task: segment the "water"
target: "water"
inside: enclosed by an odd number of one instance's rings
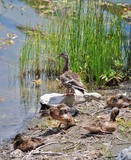
[[[35,115],[38,111],[40,107],[39,101],[39,97],[45,93],[55,92],[59,90],[57,90],[57,85],[53,79],[48,80],[44,73],[42,78],[43,82],[42,86],[40,88],[36,88],[32,82],[33,79],[31,77],[28,81],[20,80],[19,75],[19,57],[20,51],[23,45],[23,41],[25,40],[25,34],[20,31],[16,26],[29,24],[30,26],[34,27],[38,24],[42,24],[42,19],[31,7],[27,6],[24,2],[16,0],[12,1],[6,0],[4,5],[0,0],[0,29],[0,38],[8,39],[7,33],[15,33],[18,37],[14,40],[14,44],[2,47],[0,43],[0,143],[4,140],[10,139],[12,137],[18,132],[21,127],[25,125],[26,121]],[[131,3],[130,1],[126,0],[127,3]]]
[[[20,80],[19,75],[19,59],[20,49],[21,49],[23,45],[23,41],[25,40],[25,34],[19,31],[17,28],[18,25],[23,25],[30,24],[30,26],[34,27],[38,24],[36,23],[41,23],[42,21],[41,17],[36,14],[35,11],[24,3],[16,0],[11,3],[11,1],[7,0],[6,1],[5,7],[2,3],[0,6],[0,25],[3,29],[0,30],[0,38],[8,39],[7,34],[8,33],[15,33],[18,37],[13,41],[16,42],[12,45],[2,46],[0,46],[0,98],[5,99],[0,101],[0,141],[8,139],[16,134],[19,130],[24,124],[26,120],[31,118],[38,110],[40,106],[39,105],[39,98],[42,94],[50,92],[54,90],[55,92],[55,86],[54,81],[50,81],[47,79],[43,77],[44,83],[41,88],[35,89],[35,88],[32,82],[33,78],[28,82],[28,86],[23,80],[23,84]],[[50,86],[50,88],[48,88],[48,87],[48,82]]]
[[[122,3],[126,3],[131,4],[131,1],[129,0],[106,0],[109,2]]]

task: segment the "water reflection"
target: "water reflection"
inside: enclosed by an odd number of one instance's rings
[[[124,69],[129,69],[131,66],[131,14],[130,16],[131,1],[129,2],[128,0],[122,1],[117,1],[111,0],[106,2],[109,2],[105,4],[103,2],[102,7],[102,8],[108,12],[105,14],[109,14],[109,13],[114,15],[122,17],[122,27],[126,28],[125,29],[123,33],[123,41],[124,43],[122,45],[122,52],[123,50],[122,56],[124,60]],[[119,3],[122,2],[122,4]],[[119,5],[116,5],[117,4]]]
[[[124,37],[123,35],[124,42],[122,46],[123,53],[126,53],[124,54],[123,55],[124,59],[125,57],[124,68],[128,69],[127,68],[131,70],[131,25],[127,24],[126,27],[126,31]]]
[[[34,78],[33,77],[27,78],[20,78],[20,96],[21,104],[24,104],[24,106],[29,107],[30,105],[35,106],[36,111],[37,111],[39,104],[39,100],[40,96],[46,93],[57,92],[61,92],[58,90],[58,86],[56,80],[53,78],[49,79],[46,77],[45,79],[41,78],[42,82],[39,86],[34,83],[33,82]]]
[[[9,1],[1,1],[3,2],[0,6],[0,38],[2,39],[6,39],[7,37],[7,33],[14,33],[19,37],[14,40],[15,42],[14,44],[10,45],[1,46],[0,51],[0,95],[3,99],[0,103],[0,141],[7,139],[8,139],[16,134],[22,126],[24,126],[26,120],[34,116],[35,112],[37,112],[39,105],[39,95],[46,93],[43,89],[39,90],[39,89],[36,90],[32,83],[32,79],[24,80],[26,79],[21,80],[19,76],[19,59],[20,49],[22,48],[24,39],[25,39],[25,34],[20,31],[17,29],[17,25],[26,25],[27,21],[30,25],[34,26],[38,23],[41,22],[41,18],[33,11],[33,9],[25,5],[25,3],[16,0],[15,2]],[[22,10],[22,6],[24,6],[26,10]]]

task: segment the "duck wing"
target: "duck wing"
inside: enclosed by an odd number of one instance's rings
[[[83,88],[84,88],[84,86],[79,75],[75,73],[74,73],[70,70],[69,70],[64,73],[60,75],[60,79],[62,82],[66,82],[69,81],[72,85],[77,86]]]
[[[51,107],[50,110],[50,115],[53,119],[58,120],[59,120],[59,111],[57,107]]]
[[[103,127],[101,127],[103,132],[108,133],[112,133],[116,130],[117,124],[116,122],[106,122],[101,126]]]
[[[96,134],[103,133],[100,126],[91,126],[93,125],[84,127],[84,129],[88,130],[91,134]]]
[[[66,71],[63,75],[65,77],[69,80],[72,80],[74,85],[81,87],[85,87],[84,86],[79,75],[75,73],[70,70]]]
[[[81,85],[79,85],[79,83],[73,79],[67,78],[69,77],[64,75],[66,74],[64,74],[60,76],[60,80],[63,85],[67,88],[71,88],[76,89],[82,92],[83,93],[84,93],[84,89],[85,90],[83,86]]]

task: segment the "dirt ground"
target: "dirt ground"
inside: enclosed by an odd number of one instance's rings
[[[111,109],[106,107],[106,101],[107,97],[120,93],[120,94],[127,93],[128,96],[131,97],[131,81],[122,83],[119,87],[113,88],[107,88],[104,90],[98,90],[96,91],[102,95],[102,98],[99,100],[91,100],[75,106],[79,110],[79,114],[73,118],[76,120],[76,126],[74,126],[65,131],[57,128],[59,122],[51,119],[50,116],[45,115],[41,117],[39,113],[27,126],[27,128],[22,131],[22,134],[27,135],[33,137],[40,137],[45,138],[45,144],[29,152],[23,152],[19,150],[14,150],[12,142],[7,143],[0,146],[0,160],[8,160],[12,159],[17,160],[95,160],[93,159],[102,160],[109,160],[107,159],[115,160],[118,154],[122,149],[126,148],[131,145],[131,107],[125,108],[120,110],[120,114],[118,115],[117,122],[118,125],[116,131],[111,134],[91,134],[86,130],[82,127],[89,125],[94,119],[98,118],[97,116],[109,114]]]

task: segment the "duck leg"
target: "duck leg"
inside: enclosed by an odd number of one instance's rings
[[[66,96],[74,96],[75,92],[74,89],[70,88],[67,88],[66,91]]]

